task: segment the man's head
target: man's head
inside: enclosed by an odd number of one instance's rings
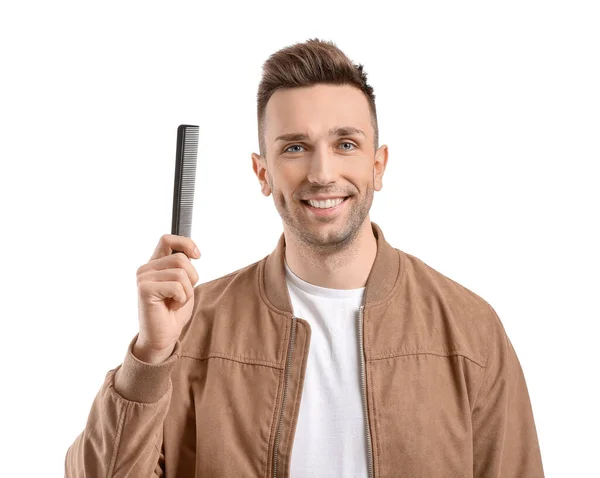
[[[263,66],[263,74],[258,93],[258,124],[260,156],[252,153],[253,167],[261,184],[263,195],[273,194],[276,207],[284,222],[284,228],[304,243],[329,250],[333,247],[342,247],[353,240],[368,217],[374,190],[379,190],[387,161],[387,146],[378,147],[378,131],[373,88],[367,84],[362,65],[355,65],[332,43],[315,39],[287,47],[271,55]],[[327,215],[318,214],[303,200],[314,197],[349,197],[338,209]],[[370,220],[367,226],[370,232]]]

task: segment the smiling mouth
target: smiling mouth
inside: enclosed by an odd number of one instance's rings
[[[350,196],[348,196],[341,198],[344,200],[337,205],[332,207],[338,207],[336,206],[340,205],[347,200]],[[308,200],[299,200],[303,203],[309,206],[313,207],[315,206],[311,206]],[[322,209],[326,209],[328,208],[324,208]]]
[[[346,196],[342,202],[334,206],[327,208],[320,208],[313,206],[306,200],[299,200],[304,204],[308,211],[317,216],[321,216],[325,217],[337,214],[338,210],[342,209],[345,205],[345,203],[349,201],[350,196]]]

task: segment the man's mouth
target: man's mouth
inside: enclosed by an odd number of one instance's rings
[[[311,205],[307,200],[300,200],[306,206],[308,210],[318,215],[323,215],[332,214],[344,207],[348,200],[350,196],[344,198],[340,203],[339,200],[319,201],[318,202],[320,206],[326,206],[324,207],[319,207]]]

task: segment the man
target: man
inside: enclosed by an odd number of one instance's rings
[[[380,227],[368,219],[374,191],[380,191],[388,156],[387,146],[379,146],[374,94],[361,67],[353,64],[333,43],[311,40],[279,50],[266,61],[258,94],[259,155],[252,153],[252,165],[265,196],[272,195],[285,229],[272,253],[254,264],[193,288],[198,276],[189,259],[200,257],[191,238],[163,235],[150,261],[138,269],[140,331],[131,343],[122,365],[110,371],[91,408],[86,428],[69,449],[66,458],[66,476],[267,477],[426,477],[530,478],[543,476],[542,462],[527,388],[518,358],[495,311],[484,299],[406,253],[389,245]]]

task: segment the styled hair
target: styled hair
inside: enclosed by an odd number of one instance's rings
[[[367,75],[363,70],[363,65],[353,63],[332,41],[323,41],[316,38],[288,46],[272,54],[264,63],[262,69],[262,77],[258,88],[257,99],[257,113],[260,156],[266,157],[266,145],[264,139],[266,105],[273,93],[278,89],[311,86],[317,84],[352,85],[360,89],[368,100],[371,116],[371,123],[374,129],[374,149],[378,149],[378,129],[374,90],[367,82]]]

